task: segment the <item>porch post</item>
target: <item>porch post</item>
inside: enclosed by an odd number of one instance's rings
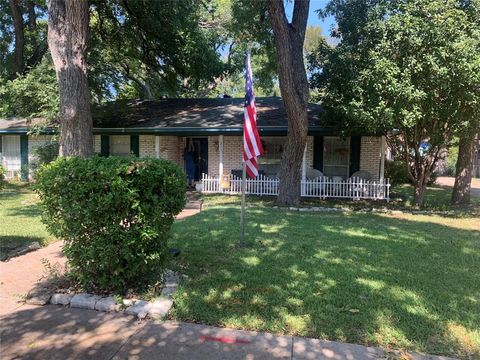
[[[219,177],[220,179],[223,174],[224,168],[224,137],[223,135],[219,135],[219,140],[218,144],[219,148]]]
[[[305,181],[306,179],[306,157],[308,144],[308,140],[307,143],[305,146],[303,154],[302,165],[302,181]]]
[[[160,136],[156,135],[155,138],[155,150],[156,158],[159,159],[160,157]]]
[[[385,156],[386,140],[385,136],[381,136],[380,155],[380,177],[380,181],[384,181],[385,161]]]

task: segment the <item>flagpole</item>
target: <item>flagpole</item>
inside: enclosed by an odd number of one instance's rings
[[[241,200],[241,207],[240,228],[240,238],[239,247],[242,247],[241,248],[245,246],[244,235],[244,228],[245,206],[245,202],[246,180],[246,163],[247,162],[243,161],[242,173]]]

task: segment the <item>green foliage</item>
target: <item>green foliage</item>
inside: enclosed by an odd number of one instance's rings
[[[409,169],[419,188],[423,188],[428,182],[444,149],[449,147],[455,134],[470,129],[478,129],[480,116],[480,21],[480,2],[476,0],[463,3],[450,0],[410,0],[401,2],[384,0],[371,2],[356,0],[343,1],[332,0],[327,8],[327,13],[335,15],[339,26],[335,34],[343,39],[337,47],[331,47],[323,43],[318,49],[316,56],[318,68],[311,84],[320,90],[329,119],[341,123],[348,129],[360,129],[374,131],[396,130],[399,135],[393,145],[399,149],[407,149]],[[420,149],[427,142],[429,147]]]
[[[451,146],[448,152],[448,154],[445,161],[445,175],[450,176],[455,176],[456,170],[456,165],[458,157],[459,148],[458,145],[454,145],[452,146]]]
[[[74,278],[87,289],[91,289],[123,293],[132,288],[137,289],[147,285],[148,277],[161,270],[166,258],[166,244],[169,231],[175,217],[185,206],[185,182],[183,173],[177,165],[166,160],[110,157],[106,158],[94,156],[86,159],[74,158],[60,158],[38,170],[35,188],[41,199],[43,212],[43,219],[49,231],[57,237],[65,239],[65,252]]]
[[[0,97],[2,100],[0,103],[0,117],[43,117],[47,119],[53,119],[58,113],[58,106],[59,102],[58,89],[55,72],[50,56],[44,58],[40,64],[24,75],[19,76],[12,80],[0,76]]]
[[[214,31],[217,27],[211,25],[211,17],[208,8],[210,1],[205,4],[192,0],[170,1],[144,1],[134,0],[128,2],[108,1],[94,1],[95,5],[91,19],[92,36],[89,62],[90,80],[95,97],[100,100],[121,94],[127,89],[128,95],[119,95],[123,98],[129,97],[133,86],[139,98],[158,98],[162,96],[176,96],[206,87],[214,78],[221,75],[225,69],[217,51],[218,43],[222,41],[221,35]]]
[[[408,174],[407,168],[405,164],[402,160],[385,160],[385,178],[390,179],[391,186],[395,186],[403,184],[411,183],[411,180]]]
[[[44,164],[48,164],[53,161],[58,157],[59,151],[59,143],[56,141],[51,141],[35,148],[33,152],[36,158],[31,164],[31,168],[35,171],[39,167]]]
[[[0,166],[0,191],[2,190],[5,184],[5,172],[6,172],[3,166],[1,164]]]

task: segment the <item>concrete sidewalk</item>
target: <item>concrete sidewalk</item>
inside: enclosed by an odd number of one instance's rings
[[[94,311],[69,308],[51,305],[40,307],[25,305],[0,319],[0,337],[1,341],[0,356],[1,360],[14,359],[134,359],[295,359],[359,359],[395,359],[391,354],[386,354],[382,349],[357,345],[287,336],[276,336],[271,334],[225,329],[202,325],[172,322],[157,323],[152,320],[138,322],[134,317],[118,313],[102,313]],[[448,359],[442,357],[424,356],[415,354],[409,359]]]

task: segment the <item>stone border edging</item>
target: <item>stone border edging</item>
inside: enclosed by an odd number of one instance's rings
[[[443,211],[431,210],[399,210],[393,209],[371,208],[366,208],[358,209],[343,207],[284,207],[274,206],[273,209],[288,211],[309,212],[348,212],[371,213],[401,214],[426,215],[455,215],[457,212],[454,210]]]
[[[116,300],[113,296],[104,297],[87,293],[69,294],[65,293],[43,294],[39,294],[27,300],[27,304],[38,305],[45,305],[49,303],[55,305],[69,306],[73,308],[88,309],[103,312],[118,312],[123,311],[128,314],[135,316],[139,319],[144,319],[148,316],[152,318],[158,318],[165,319],[173,305],[172,297],[177,290],[180,277],[174,271],[166,269],[164,273],[165,284],[159,297],[150,302],[139,299],[123,299],[122,304],[118,304]]]

